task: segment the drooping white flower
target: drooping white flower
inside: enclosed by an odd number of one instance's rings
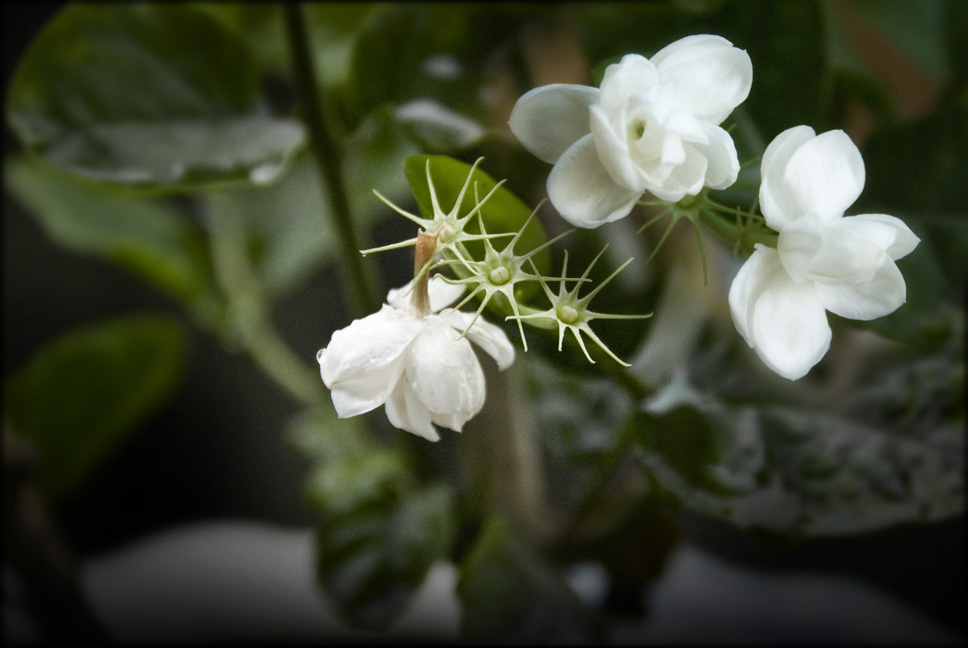
[[[837,130],[818,135],[808,126],[796,126],[781,133],[768,145],[762,160],[759,200],[767,225],[779,232],[776,249],[759,245],[739,271],[730,288],[729,301],[733,321],[741,335],[771,370],[793,381],[803,376],[827,353],[831,339],[826,310],[849,319],[868,320],[886,315],[897,309],[906,299],[906,284],[894,261],[911,252],[920,241],[900,219],[882,214],[866,214],[843,218],[844,212],[859,196],[865,183],[865,170],[861,154],[845,132]]]
[[[693,35],[669,44],[650,59],[631,53],[606,69],[600,88],[570,84],[553,84],[532,89],[519,98],[510,116],[509,127],[525,148],[541,159],[554,164],[546,185],[551,203],[565,219],[577,227],[592,228],[626,216],[646,190],[660,199],[673,202],[700,192],[704,186],[722,190],[735,182],[740,166],[731,136],[718,125],[748,96],[752,81],[752,65],[748,54],[717,35]]]
[[[468,340],[472,340],[493,357],[502,371],[514,361],[514,349],[502,329],[481,319],[468,328],[475,315],[447,308],[464,290],[464,286],[450,285],[437,276],[429,281],[429,313],[421,314],[411,301],[407,287],[391,290],[381,310],[334,332],[329,344],[317,354],[322,380],[330,390],[335,409],[341,418],[355,416],[384,405],[388,419],[394,426],[436,442],[440,438],[434,424],[457,431],[482,408],[485,400],[485,380],[480,364]]]

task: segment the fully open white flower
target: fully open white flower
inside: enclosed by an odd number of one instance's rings
[[[826,310],[849,319],[868,320],[886,315],[897,309],[906,299],[906,284],[894,261],[911,252],[920,241],[900,219],[882,214],[866,214],[843,218],[844,211],[859,197],[865,182],[864,164],[858,149],[844,132],[837,130],[818,135],[808,126],[798,126],[782,132],[768,146],[762,159],[760,205],[768,226],[779,232],[776,250],[759,244],[732,282],[729,297],[732,318],[740,334],[773,371],[793,381],[803,376],[827,353],[831,339]]]
[[[735,181],[740,168],[735,147],[728,133],[718,126],[748,95],[752,81],[752,65],[748,54],[719,36],[695,34],[672,43],[649,59],[632,53],[606,69],[600,88],[569,84],[553,84],[535,88],[521,96],[512,111],[508,125],[524,147],[539,158],[554,165],[547,182],[548,197],[561,215],[576,227],[591,228],[626,216],[646,190],[662,200],[677,201],[687,195],[697,195],[704,186],[723,190]]]
[[[480,318],[468,329],[474,314],[446,308],[464,291],[464,287],[449,284],[435,276],[429,283],[430,314],[422,315],[412,303],[406,287],[392,290],[380,311],[354,321],[348,326],[333,333],[330,343],[317,354],[322,380],[331,391],[334,407],[341,418],[356,416],[384,404],[388,419],[394,426],[433,441],[440,440],[433,423],[460,432],[464,423],[479,412],[485,402],[485,380],[480,364],[468,340],[472,340],[493,357],[502,371],[514,361],[514,350],[504,331]]]

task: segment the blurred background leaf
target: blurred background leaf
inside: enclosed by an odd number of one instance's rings
[[[203,230],[172,204],[162,199],[110,193],[86,181],[75,178],[37,161],[13,159],[6,161],[4,178],[7,191],[36,219],[54,242],[73,252],[95,256],[113,262],[146,280],[150,284],[179,299],[194,314],[204,321],[218,321],[222,305],[213,291],[211,264]]]
[[[36,39],[15,73],[7,97],[7,119],[27,150],[72,173],[93,179],[139,188],[186,190],[224,181],[268,182],[276,178],[304,138],[302,125],[292,119],[270,117],[261,101],[260,71],[245,45],[211,18],[187,6],[146,4],[130,5],[75,4],[61,11]]]
[[[457,592],[462,604],[460,640],[472,644],[516,644],[520,645],[597,643],[601,639],[600,631],[590,613],[552,565],[548,564],[538,553],[520,541],[503,518],[494,516],[485,520],[476,542],[461,563]]]
[[[340,420],[329,407],[303,413],[289,426],[288,439],[315,461],[306,481],[306,494],[309,505],[320,518],[316,528],[317,570],[319,582],[343,619],[354,627],[383,630],[397,619],[421,584],[433,563],[448,556],[456,534],[456,512],[453,490],[446,484],[423,486],[416,482],[398,445],[390,446],[373,441],[358,419]]]
[[[111,321],[73,330],[54,341],[37,353],[27,365],[7,378],[4,391],[5,414],[15,433],[29,442],[38,455],[36,486],[43,496],[54,499],[67,497],[110,457],[127,436],[159,408],[178,385],[186,359],[185,334],[181,325],[170,317],[158,315],[130,315]]]

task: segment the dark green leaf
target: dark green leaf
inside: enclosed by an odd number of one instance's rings
[[[36,355],[27,366],[8,378],[5,385],[6,415],[15,432],[31,443],[39,457],[36,476],[38,491],[50,498],[62,497],[79,487],[88,476],[107,460],[123,439],[164,402],[176,385],[185,361],[185,334],[178,322],[167,317],[148,315],[133,315],[109,322],[75,330],[56,340]]]
[[[353,115],[365,115],[384,104],[401,104],[420,97],[434,97],[447,103],[446,91],[451,84],[440,82],[435,76],[432,56],[445,56],[450,65],[460,66],[459,61],[466,59],[459,54],[474,40],[469,37],[480,24],[474,25],[474,16],[482,14],[482,7],[470,4],[382,4],[368,14],[352,50],[345,92],[346,109],[351,119]]]
[[[60,12],[37,38],[16,71],[7,99],[8,120],[27,149],[69,172],[93,179],[137,188],[190,189],[225,181],[269,182],[275,179],[304,138],[302,126],[293,120],[270,117],[260,103],[260,77],[255,61],[243,43],[206,14],[184,6],[143,4],[123,5],[75,4]]]
[[[7,162],[5,172],[5,187],[40,223],[52,239],[69,250],[110,260],[141,276],[150,283],[183,301],[196,315],[209,320],[218,317],[219,305],[212,291],[210,264],[202,230],[162,199],[108,193],[97,187],[36,162],[12,160]]]
[[[400,449],[374,443],[357,419],[340,420],[328,406],[303,415],[290,426],[289,437],[303,453],[313,458],[316,462],[307,480],[306,489],[310,506],[320,517],[317,535],[319,581],[341,617],[350,625],[372,629],[384,629],[397,618],[423,581],[430,566],[448,554],[455,536],[455,513],[453,494],[448,486],[421,487],[412,479]]]
[[[586,608],[553,567],[515,537],[508,524],[501,518],[493,517],[488,519],[475,544],[462,563],[457,589],[462,606],[460,637],[463,642],[474,644],[500,644],[523,645],[546,644],[594,644],[600,641],[599,631]]]
[[[422,490],[411,490],[398,497],[393,494],[369,500],[351,510],[326,516],[317,529],[318,570],[321,583],[344,617],[351,625],[373,629],[383,629],[399,616],[415,591],[419,588],[432,564],[448,554],[455,535],[453,494],[447,486],[437,486]]]

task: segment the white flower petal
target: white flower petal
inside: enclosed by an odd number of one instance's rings
[[[390,423],[396,427],[435,442],[440,440],[439,434],[432,424],[430,413],[413,392],[406,380],[401,380],[387,401],[385,410]]]
[[[385,304],[378,312],[354,321],[348,326],[333,333],[330,343],[318,357],[321,377],[328,388],[332,390],[351,383],[359,396],[370,392],[375,399],[381,394],[385,397],[400,371],[399,362],[404,352],[421,328],[419,320]]]
[[[715,125],[720,123],[741,103],[747,98],[752,84],[752,63],[746,51],[734,47],[727,39],[711,35],[695,35],[686,37],[668,45],[653,56],[651,60],[655,65],[662,84],[672,89],[671,100],[676,106],[698,118]]]
[[[576,227],[593,228],[626,216],[641,196],[641,192],[634,192],[615,183],[599,159],[593,138],[590,134],[579,140],[562,155],[549,174],[547,185],[550,200],[561,216]]]
[[[871,320],[892,313],[906,301],[906,286],[903,276],[893,261],[888,259],[868,282],[853,285],[849,284],[827,284],[816,282],[816,288],[822,305],[828,310],[843,317],[858,320]]]
[[[822,243],[810,264],[807,277],[825,284],[858,284],[870,281],[876,272],[890,259],[885,251],[893,242],[897,231],[888,224],[853,218],[841,218],[821,224]],[[781,232],[780,239],[789,230],[800,222],[796,221]]]
[[[381,376],[377,375],[363,379],[342,383],[330,390],[332,401],[339,418],[349,418],[373,410],[386,402],[389,395],[398,384],[403,373],[403,362],[401,361],[394,368],[393,374]]]
[[[773,273],[783,271],[776,250],[757,244],[753,253],[741,267],[730,285],[728,300],[731,314],[735,327],[750,347],[755,345],[750,333],[750,321],[755,303]]]
[[[451,421],[466,421],[480,411],[485,399],[485,385],[484,376],[478,360],[466,339],[459,339],[459,334],[439,317],[427,317],[425,321],[425,327],[409,347],[406,378],[415,395],[434,416],[449,417]]]
[[[857,148],[844,131],[834,130],[822,134],[802,144],[790,157],[783,174],[783,179],[794,201],[800,208],[800,213],[815,211],[824,221],[842,217],[845,211],[859,197],[865,183],[865,170],[863,160]]]
[[[719,127],[703,123],[704,130],[707,138],[707,143],[694,142],[692,146],[705,157],[708,163],[706,168],[704,184],[713,189],[724,189],[730,186],[735,182],[739,172],[740,166],[736,149],[733,140],[725,130]]]
[[[708,166],[708,160],[691,145],[684,147],[685,158],[682,163],[667,169],[671,172],[662,182],[655,185],[649,185],[648,190],[659,199],[671,202],[675,202],[687,195],[697,195],[702,189]]]
[[[797,126],[786,130],[777,135],[765,150],[761,163],[761,185],[759,195],[761,209],[768,226],[778,232],[789,223],[810,211],[796,202],[784,178],[785,170],[792,155],[805,143],[816,137],[813,129],[807,126]]]
[[[629,154],[628,142],[625,138],[625,133],[616,133],[605,112],[596,105],[590,108],[591,124],[591,131],[599,160],[615,183],[632,191],[636,191],[640,195],[644,190],[644,180],[642,172],[633,162]]]
[[[659,77],[654,64],[643,56],[636,54],[626,54],[620,62],[608,66],[605,70],[601,84],[600,104],[605,111],[610,114],[619,109],[623,109],[629,97],[644,92],[659,82]]]
[[[512,110],[508,123],[513,133],[527,150],[543,161],[553,163],[576,141],[589,133],[589,107],[599,100],[599,90],[588,86],[568,84],[551,84],[532,89],[520,97]]]
[[[886,252],[892,259],[896,260],[905,256],[915,249],[920,240],[903,221],[895,217],[882,214],[865,214],[848,217],[844,222],[868,222],[880,224],[895,229],[893,240],[884,248]]]
[[[504,331],[499,327],[479,317],[473,327],[467,332],[466,338],[479,346],[495,360],[500,370],[505,370],[513,363],[515,355],[514,348]],[[438,316],[461,334],[474,319],[475,314],[449,309],[440,312]]]
[[[750,320],[750,333],[754,343],[754,349],[765,364],[778,374],[791,380],[795,380],[805,375],[815,364],[821,360],[829,348],[831,337],[831,330],[828,324],[825,311],[813,282],[794,283],[783,270],[773,273],[754,303]]]
[[[824,234],[819,217],[815,214],[810,213],[792,221],[781,229],[777,242],[777,251],[783,267],[794,282],[799,283],[804,280],[822,249],[824,244]]]

